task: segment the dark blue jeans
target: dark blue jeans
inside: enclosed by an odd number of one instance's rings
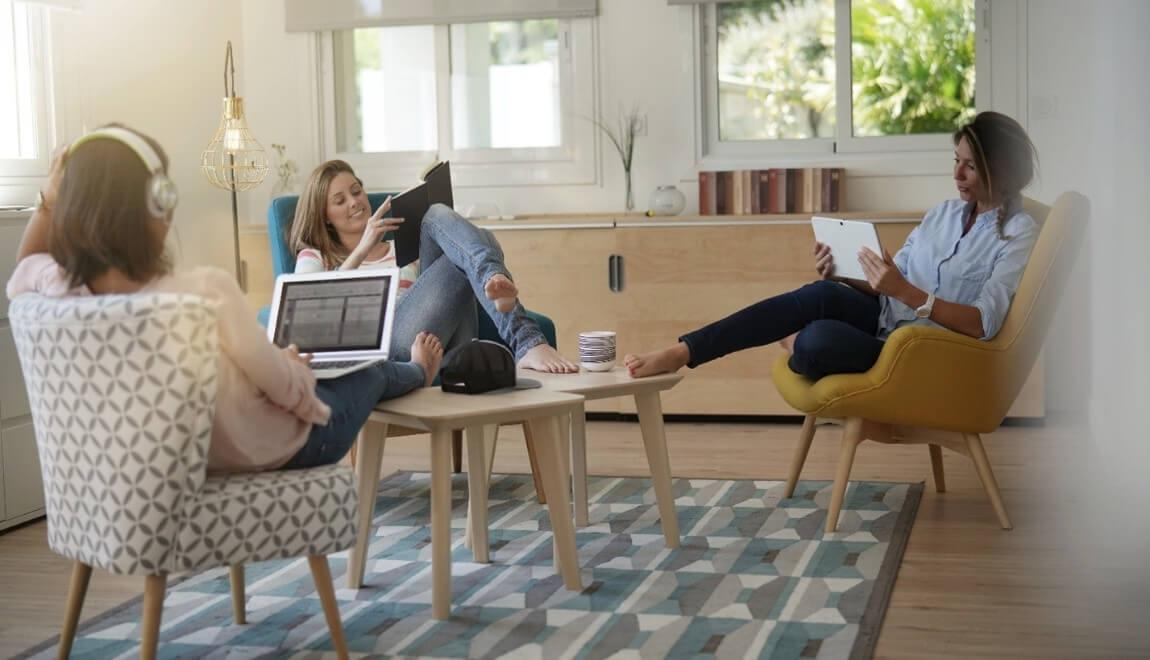
[[[790,292],[766,299],[679,338],[689,348],[691,368],[734,352],[772,343],[798,332],[789,365],[792,370],[814,380],[830,374],[864,372],[876,363],[884,342],[876,337],[880,307],[879,299],[838,282],[817,281]]]
[[[331,408],[331,417],[326,425],[313,425],[306,444],[281,469],[298,469],[331,464],[339,461],[350,449],[371,411],[379,401],[398,397],[424,385],[425,379],[424,370],[417,363],[386,361],[337,378],[316,381],[316,395]]]

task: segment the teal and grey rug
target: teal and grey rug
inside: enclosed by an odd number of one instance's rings
[[[495,475],[490,494],[491,564],[475,564],[461,540],[466,508],[466,475],[454,477],[453,618],[442,623],[430,619],[430,549],[428,475],[398,472],[381,482],[364,589],[348,590],[345,585],[346,552],[329,557],[350,649],[364,656],[595,658],[617,657],[864,658],[871,655],[923,487],[918,484],[851,482],[837,534],[822,534],[831,483],[802,481],[793,498],[781,499],[782,482],[675,479],[674,487],[683,539],[679,550],[665,549],[649,479],[594,477],[589,485],[591,525],[576,532],[585,590],[569,593],[553,570],[548,517],[535,498],[530,475]],[[331,656],[332,648],[306,560],[258,563],[247,568],[248,625],[233,625],[226,568],[197,575],[170,586],[165,603],[159,657],[234,658]],[[72,657],[131,657],[136,654],[141,602],[137,599],[81,625]],[[53,657],[56,639],[28,650],[33,657]]]

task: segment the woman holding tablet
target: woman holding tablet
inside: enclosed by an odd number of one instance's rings
[[[635,378],[696,366],[737,351],[782,341],[791,354],[789,368],[813,380],[830,374],[865,372],[875,363],[889,334],[906,324],[930,324],[984,340],[992,339],[1002,324],[1038,234],[1038,224],[1022,210],[1021,191],[1032,181],[1037,155],[1033,144],[1018,122],[1000,113],[983,112],[953,134],[955,153],[953,178],[960,198],[946,201],[929,211],[894,257],[864,248],[856,257],[867,279],[855,280],[836,277],[834,259],[828,246],[816,242],[813,251],[818,282],[761,301],[679,338],[679,342],[662,350],[625,357],[624,363]]]

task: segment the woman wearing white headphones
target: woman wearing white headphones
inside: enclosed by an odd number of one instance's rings
[[[52,297],[91,295],[172,292],[196,294],[216,303],[221,353],[213,431],[208,463],[210,471],[244,471],[308,467],[336,462],[346,454],[375,403],[430,384],[443,356],[439,339],[425,332],[417,336],[411,348],[412,362],[381,362],[372,367],[318,383],[308,366],[309,356],[301,356],[295,348],[280,349],[271,344],[231,274],[205,266],[174,274],[164,246],[178,197],[174,183],[167,176],[167,157],[153,139],[122,126],[110,125],[85,135],[53,155],[47,187],[41,192],[37,209],[26,229],[18,251],[18,264],[6,287],[9,299],[30,292]]]

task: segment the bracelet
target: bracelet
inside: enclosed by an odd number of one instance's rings
[[[47,204],[45,195],[43,194],[42,190],[38,190],[37,194],[36,205],[36,209],[44,211],[51,212],[52,208]]]

